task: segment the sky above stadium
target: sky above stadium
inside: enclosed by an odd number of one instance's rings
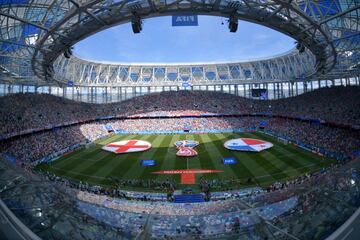
[[[171,27],[171,17],[167,16],[148,19],[144,19],[142,32],[138,34],[133,34],[130,23],[119,25],[93,35],[75,45],[74,52],[76,56],[90,60],[98,61],[117,62],[144,63],[174,63],[197,62],[234,61],[268,57],[286,52],[294,47],[294,40],[287,36],[278,32],[263,26],[243,21],[239,21],[238,29],[236,33],[230,33],[227,27],[227,20],[224,18],[208,16],[199,16],[199,26],[191,27]]]

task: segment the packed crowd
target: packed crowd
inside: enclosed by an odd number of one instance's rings
[[[66,148],[79,143],[88,141],[84,136],[77,125],[72,127],[62,128],[52,130],[40,133],[29,135],[25,137],[18,138],[7,141],[0,141],[0,152],[4,154],[8,154],[16,158],[18,162],[27,163],[42,159],[44,157],[51,154],[62,150]]]
[[[158,110],[160,111],[155,110],[157,111],[151,111],[144,113],[129,115],[130,118],[152,117],[172,117],[191,116],[196,116],[217,115],[215,114],[207,111],[193,110],[174,110],[164,111]]]
[[[352,124],[359,124],[360,115],[358,87],[321,89],[295,98],[272,101],[255,101],[221,93],[179,91],[147,95],[116,104],[97,105],[75,102],[49,95],[40,95],[28,94],[7,96],[0,99],[0,134],[8,133],[22,129],[38,128],[61,124],[87,120],[96,117],[105,116],[114,113],[119,116],[173,116],[192,115],[254,113],[268,112],[280,115],[308,117],[317,117],[336,122]],[[183,131],[186,125],[191,131],[203,131],[259,128],[262,122],[266,122],[265,130],[294,141],[303,143],[347,156],[360,149],[360,132],[355,130],[336,128],[320,124],[275,117],[213,117],[187,118],[146,119],[103,120],[64,127],[59,127],[46,131],[25,135],[7,140],[0,141],[0,153],[10,155],[25,165],[47,157],[53,157],[55,153],[77,145],[89,143],[108,134],[103,125],[110,124],[114,129],[126,132],[153,131]],[[116,182],[120,189],[125,186],[147,188],[165,192],[175,188],[176,183],[136,180],[129,179]],[[124,196],[122,192],[98,188],[84,184],[75,183],[73,187],[91,192],[97,192],[112,196]],[[213,190],[221,189],[230,184],[225,180],[215,180],[207,182],[202,187],[207,194],[206,186]],[[277,190],[289,187],[285,182],[278,185],[273,185],[270,190]],[[344,102],[340,100],[345,97],[350,100]]]
[[[309,239],[318,238],[322,235],[327,235],[331,233],[341,225],[348,217],[354,213],[360,204],[360,190],[358,186],[360,183],[360,161],[354,160],[341,165],[337,164],[316,173],[307,175],[282,184],[276,183],[269,187],[271,192],[246,197],[242,200],[255,207],[264,206],[268,204],[283,200],[293,196],[298,196],[299,201],[296,207],[291,213],[283,216],[279,219],[273,222],[276,226],[281,228],[295,236],[302,236],[301,239]]]
[[[32,93],[10,95],[0,98],[0,137],[5,137],[22,133],[31,130],[43,129],[50,127],[89,120],[106,116],[115,116],[119,117],[132,116],[172,116],[218,114],[246,114],[263,113],[296,117],[314,118],[341,124],[360,126],[360,94],[359,87],[334,87],[321,89],[294,97],[286,99],[262,101],[249,99],[219,92],[195,91],[162,92],[141,96],[118,103],[105,104],[101,105],[77,102],[46,94],[30,94]]]
[[[176,204],[161,202],[129,201],[83,191],[84,190],[66,188],[42,178],[37,174],[32,179],[20,169],[8,166],[4,161],[0,161],[0,177],[7,180],[0,183],[1,190],[0,195],[9,208],[28,226],[42,238],[70,239],[132,239],[141,235],[151,239],[197,238],[258,239],[288,239],[294,236],[300,239],[324,239],[333,232],[353,214],[360,205],[360,161],[356,160],[342,165],[336,165],[316,175],[299,180],[282,189],[279,184],[269,192],[260,191],[255,194],[247,194],[239,199],[233,198],[223,201],[187,204]]]
[[[315,119],[321,119],[326,121],[335,123],[360,126],[360,87],[335,87],[331,88],[322,88],[315,91],[293,97],[292,98],[275,100],[276,101],[270,101],[270,105],[273,113],[278,115],[282,115],[296,117],[301,117]],[[262,108],[266,107],[266,102],[262,102]]]
[[[232,117],[226,118],[222,117],[212,118],[184,118],[162,119],[141,119],[105,121],[96,122],[55,129],[25,136],[5,141],[0,141],[0,152],[11,155],[21,162],[32,162],[38,160],[69,147],[82,143],[88,143],[93,141],[108,134],[107,130],[103,126],[110,123],[114,129],[130,133],[160,131],[183,131],[185,126],[189,127],[193,132],[200,131],[243,129],[247,130],[252,129],[258,129],[265,120],[266,124],[264,130],[275,133],[279,136],[283,136],[296,142],[300,142],[321,149],[351,157],[354,151],[360,150],[360,131],[330,127],[324,125],[281,118],[249,117],[244,117],[238,118]],[[132,185],[140,185],[143,183],[135,183]]]
[[[267,131],[273,132],[277,135],[282,136],[297,142],[301,142],[305,144],[324,149],[336,153],[340,153],[349,156],[355,151],[360,150],[360,132],[352,130],[332,127],[307,121],[301,121],[282,118],[252,117],[210,117],[208,118],[183,118],[161,119],[135,119],[129,120],[107,121],[108,124],[112,125],[114,129],[130,133],[140,132],[183,131],[186,125],[192,132],[201,131],[226,130],[237,129],[249,130],[262,128]],[[88,132],[90,133],[93,128],[88,125]],[[263,122],[266,125],[262,126]]]
[[[351,155],[355,151],[360,150],[360,132],[346,129],[337,128],[329,127],[318,124],[283,119],[278,118],[274,118],[269,121],[269,125],[268,129],[276,133],[287,137],[296,141],[305,143],[311,145],[326,149],[333,152],[340,153],[346,155]]]
[[[179,118],[157,119],[132,119],[110,122],[110,123],[116,130],[120,130],[125,132],[146,131],[150,132],[163,131],[182,131],[186,129],[193,131],[215,130],[236,129],[240,128],[244,128],[248,129],[260,124],[251,118],[217,117],[209,117],[207,118]]]
[[[22,137],[0,142],[0,152],[13,156],[21,162],[30,162],[38,160],[51,154],[80,143],[87,143],[95,140],[108,134],[104,126],[106,124],[111,124],[114,129],[130,132],[145,131],[182,131],[185,125],[190,125],[192,130],[213,130],[230,129],[240,127],[251,127],[255,122],[250,118],[239,119],[233,118],[229,119],[215,118],[201,118],[197,119],[148,119],[128,120],[106,121],[87,123],[80,125],[60,128],[35,134],[26,135]],[[134,183],[133,185],[140,185],[143,183]]]
[[[276,203],[270,204],[259,209],[235,210],[225,213],[220,209],[227,209],[226,205],[221,207],[222,203],[194,204],[188,205],[178,204],[174,205],[170,204],[165,204],[161,205],[157,204],[150,206],[148,211],[139,212],[145,203],[140,203],[118,202],[117,204],[104,206],[103,204],[95,205],[88,202],[79,202],[78,206],[80,210],[100,221],[104,221],[109,224],[115,227],[129,229],[136,231],[141,228],[141,223],[145,224],[143,213],[150,214],[151,239],[166,239],[171,238],[204,236],[202,237],[215,236],[230,233],[235,233],[239,231],[261,223],[261,218],[271,220],[295,207],[297,201],[296,197]],[[209,205],[214,205],[215,209],[211,209]],[[187,214],[177,214],[181,211]],[[207,209],[213,210],[210,213]],[[130,203],[132,208],[128,208]],[[235,201],[228,201],[233,203]]]
[[[102,114],[99,108],[95,105],[71,101],[63,98],[61,98],[46,94],[32,94],[28,93],[26,94],[18,94],[10,95],[0,98],[0,136],[4,136],[8,134],[17,133],[31,129],[42,129],[59,125],[63,125],[67,123],[78,122],[86,120],[97,114],[98,115]]]

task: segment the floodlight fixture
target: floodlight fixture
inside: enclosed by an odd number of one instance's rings
[[[235,13],[235,12],[231,14],[228,20],[228,27],[230,31],[231,32],[235,33],[237,31],[238,27],[238,17]]]
[[[131,20],[132,29],[134,33],[135,34],[140,33],[142,29],[142,21],[139,15],[135,12],[133,12],[133,16]]]

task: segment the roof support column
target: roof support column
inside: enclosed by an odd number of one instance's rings
[[[71,92],[72,95],[71,99],[74,100],[74,86],[72,86],[72,94]]]
[[[116,95],[117,102],[120,102],[120,87],[116,87],[117,92]]]
[[[275,87],[275,83],[272,83],[273,91],[273,99],[276,99],[276,92]]]
[[[288,97],[291,97],[291,82],[287,82],[288,92]]]
[[[109,90],[109,102],[112,102],[112,88],[110,85]]]

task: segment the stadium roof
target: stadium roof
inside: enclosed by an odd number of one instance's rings
[[[357,0],[271,0],[125,0],[14,0],[0,0],[0,80],[41,85],[47,84],[64,83],[70,80],[79,85],[126,85],[173,84],[184,81],[222,83],[263,82],[313,79],[330,79],[359,76],[360,70],[360,36],[359,25],[360,5]],[[156,64],[152,66],[139,65],[95,63],[74,57],[66,59],[61,54],[79,41],[97,32],[115,25],[131,21],[135,11],[140,18],[147,18],[187,12],[198,14],[228,17],[235,13],[239,18],[269,27],[290,36],[307,47],[303,54],[295,50],[284,56],[276,56],[270,59],[246,62],[229,63],[197,64],[192,63],[175,66]]]

